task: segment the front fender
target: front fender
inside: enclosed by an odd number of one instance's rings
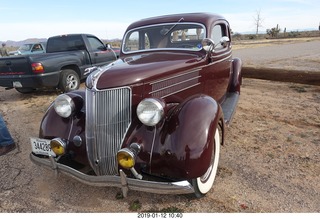
[[[221,109],[218,103],[211,97],[203,95],[199,95],[187,100],[178,106],[176,108],[160,132],[159,146],[158,149],[161,149],[162,157],[166,162],[160,162],[166,165],[170,169],[174,169],[178,170],[173,177],[185,178],[189,179],[198,177],[204,174],[207,170],[210,164],[211,158],[213,154],[214,136],[219,120],[223,117]],[[152,165],[158,162],[153,160]]]
[[[72,116],[68,118],[63,118],[58,115],[55,111],[52,103],[47,110],[40,124],[39,137],[50,140],[54,138],[59,137],[67,141],[68,145],[67,151],[72,153],[75,157],[72,158],[79,161],[83,163],[87,163],[86,147],[85,142],[85,114],[83,108],[77,109],[77,113]],[[76,101],[85,101],[85,92],[78,90],[72,92],[66,93]],[[77,135],[83,139],[81,147],[75,145],[73,142],[73,137]],[[78,104],[76,105],[80,106],[83,104]]]

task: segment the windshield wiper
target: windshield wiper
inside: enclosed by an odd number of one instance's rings
[[[182,19],[181,17],[177,23],[176,23],[168,30],[163,34],[164,36],[168,34],[174,27],[182,21],[184,20],[183,16]]]

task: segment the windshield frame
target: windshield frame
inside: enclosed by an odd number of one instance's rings
[[[199,51],[202,50],[202,46],[201,42],[207,35],[207,31],[206,26],[201,23],[193,22],[185,22],[181,23],[173,22],[165,23],[150,25],[143,26],[132,29],[126,32],[124,36],[121,49],[123,54],[141,53],[142,52],[170,50],[195,51]],[[142,44],[140,38],[145,38],[148,31],[149,35],[152,30],[161,31],[154,35],[154,34],[148,39],[150,48],[138,48],[133,50],[129,50],[127,46],[130,41],[129,40],[133,33],[137,33],[139,35],[137,41],[139,41],[138,44]],[[180,32],[180,39],[173,41],[173,32],[181,31],[183,28],[181,27],[189,27],[187,31],[191,30],[202,29],[201,33],[197,36],[193,35],[188,35],[186,39],[182,40],[181,36],[183,32]],[[150,45],[153,43],[149,42],[152,41],[157,38],[156,42],[159,42],[159,39],[163,40],[166,38],[167,41],[171,41],[166,43],[168,45],[170,44],[171,46],[175,44],[186,45],[192,41],[194,47],[189,48],[171,47],[164,46],[164,47],[159,46],[155,47]],[[198,37],[198,39],[188,39],[188,37]],[[147,40],[143,39],[141,40],[145,42]],[[137,45],[140,47],[142,45]]]

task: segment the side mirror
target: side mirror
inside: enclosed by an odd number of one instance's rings
[[[215,46],[215,44],[213,40],[209,38],[206,38],[202,40],[201,45],[202,43],[202,48],[207,52],[212,52]]]
[[[229,37],[225,36],[223,36],[220,40],[220,42],[219,42],[222,47],[225,48],[229,45],[228,44],[230,41]]]

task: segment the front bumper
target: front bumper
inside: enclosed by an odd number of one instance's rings
[[[62,173],[83,183],[89,185],[93,186],[110,187],[117,187],[122,189],[123,196],[126,197],[129,190],[132,190],[145,192],[161,194],[185,194],[194,193],[194,190],[192,186],[187,180],[183,181],[175,182],[160,182],[141,180],[137,179],[127,178],[124,172],[120,169],[120,176],[112,176],[108,175],[100,176],[87,175],[72,168],[68,166],[58,163],[51,157],[48,159],[40,158],[31,153],[30,158],[32,162],[38,165],[53,169],[58,173]]]

